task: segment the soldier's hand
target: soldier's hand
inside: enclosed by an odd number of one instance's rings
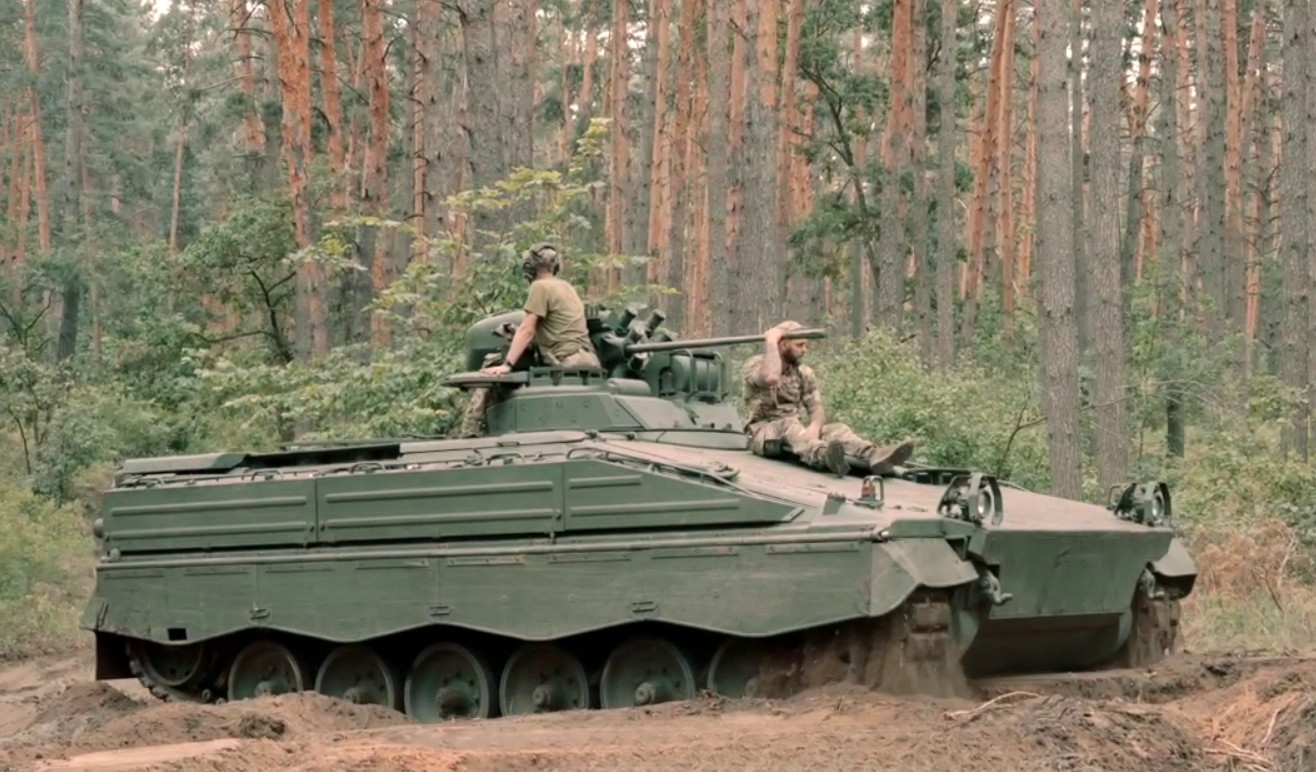
[[[784,334],[783,330],[777,327],[773,327],[762,334],[766,341],[774,343],[779,343]]]
[[[492,375],[499,375],[506,374],[511,372],[511,367],[505,364],[502,364],[484,368],[480,372],[481,374]]]

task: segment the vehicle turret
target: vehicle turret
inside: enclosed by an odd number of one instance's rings
[[[465,363],[470,371],[449,377],[445,384],[462,388],[486,387],[500,389],[500,400],[488,410],[488,434],[565,429],[626,432],[679,431],[728,434],[735,445],[743,444],[742,417],[737,408],[739,383],[728,371],[726,358],[717,349],[764,342],[761,335],[682,339],[662,326],[666,314],[642,303],[618,309],[587,307],[587,328],[602,367],[576,368],[545,367],[532,354],[512,374],[490,376],[478,372],[489,354],[505,352],[524,313],[518,310],[487,317],[467,329]],[[791,332],[785,337],[818,339],[827,334],[819,328]],[[716,443],[725,448],[727,437]]]

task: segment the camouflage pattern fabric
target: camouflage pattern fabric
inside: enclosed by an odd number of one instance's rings
[[[779,440],[806,463],[817,468],[828,467],[826,455],[830,442],[839,442],[846,454],[862,461],[868,461],[876,449],[874,444],[861,438],[846,424],[838,422],[828,423],[822,427],[820,440],[810,437],[807,432],[807,424],[794,417],[774,419],[749,425],[747,433],[750,437],[750,449],[757,455],[765,455],[765,444],[772,440]]]
[[[750,438],[750,450],[758,455],[764,455],[766,442],[779,439],[805,463],[818,468],[827,468],[829,444],[839,442],[846,454],[867,462],[876,449],[872,443],[858,436],[846,423],[834,422],[822,426],[821,438],[809,437],[807,431],[808,426],[802,416],[812,416],[822,409],[822,402],[818,379],[808,365],[793,366],[783,361],[781,375],[776,388],[769,388],[763,382],[759,373],[763,360],[762,353],[750,359],[743,368],[743,393],[748,411],[746,433]]]

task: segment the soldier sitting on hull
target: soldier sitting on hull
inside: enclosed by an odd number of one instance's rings
[[[523,252],[522,275],[531,284],[523,309],[526,315],[517,327],[505,357],[495,353],[486,357],[480,373],[490,375],[508,374],[532,354],[530,348],[533,343],[541,360],[548,366],[597,368],[602,367],[589,338],[584,305],[573,286],[556,275],[560,270],[559,249],[550,243],[538,243]],[[486,432],[485,413],[498,397],[487,387],[473,389],[462,424],[459,436],[470,437],[482,436]]]
[[[780,441],[805,463],[818,469],[829,469],[840,477],[851,470],[847,455],[866,463],[873,474],[889,474],[912,454],[913,443],[906,441],[880,448],[860,437],[845,423],[826,423],[819,384],[811,368],[800,363],[808,347],[806,339],[782,339],[785,334],[803,328],[798,322],[784,321],[765,333],[765,352],[750,359],[744,367],[744,396],[749,411],[745,430],[750,439],[750,449],[757,455],[765,455],[765,447],[769,441]],[[808,414],[809,424],[801,420],[801,410]]]

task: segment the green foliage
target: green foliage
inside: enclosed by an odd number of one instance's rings
[[[260,319],[248,332],[265,336],[275,357],[286,361],[291,355],[289,335],[291,324],[297,267],[295,256],[297,247],[290,202],[282,195],[255,198],[239,197],[229,217],[206,230],[179,258],[180,280],[184,275],[199,290],[204,287],[220,302],[244,318]]]
[[[8,482],[0,481],[0,659],[11,659],[69,645],[76,634],[77,616],[84,601],[89,577],[87,567],[91,552],[89,529],[74,506],[54,504],[51,500]]]
[[[414,261],[367,309],[388,323],[392,345],[382,349],[367,345],[338,347],[322,358],[256,362],[245,356],[214,352],[198,353],[200,386],[226,416],[233,417],[250,443],[269,444],[293,422],[313,428],[309,434],[316,437],[434,435],[445,433],[455,423],[460,392],[442,386],[443,377],[465,369],[464,330],[479,318],[518,307],[528,291],[520,272],[520,252],[536,241],[554,241],[564,252],[563,276],[580,288],[587,301],[617,304],[663,292],[663,287],[629,286],[616,293],[587,291],[589,277],[599,271],[643,267],[648,259],[589,251],[597,223],[584,215],[597,188],[603,185],[596,175],[607,132],[606,121],[594,121],[579,143],[578,152],[565,172],[519,168],[490,187],[460,192],[447,203],[474,223],[508,212],[535,211],[537,218],[514,222],[510,230],[479,229],[473,242],[443,234],[422,241],[426,259]],[[306,257],[346,270],[363,270],[353,263],[353,247],[348,235],[355,227],[388,228],[422,238],[410,225],[356,216],[327,224],[326,234]],[[235,252],[240,244],[216,235],[220,255]],[[460,273],[452,270],[460,258],[466,266]],[[275,251],[257,262],[266,266]]]
[[[979,468],[1026,487],[1045,489],[1049,483],[1044,426],[1040,422],[1035,380],[1029,370],[1004,371],[987,368],[967,357],[950,372],[929,372],[919,361],[916,344],[899,342],[883,331],[874,331],[857,340],[836,341],[817,348],[811,365],[821,379],[829,420],[843,420],[878,444],[913,437],[919,442],[914,460],[920,463]]]

